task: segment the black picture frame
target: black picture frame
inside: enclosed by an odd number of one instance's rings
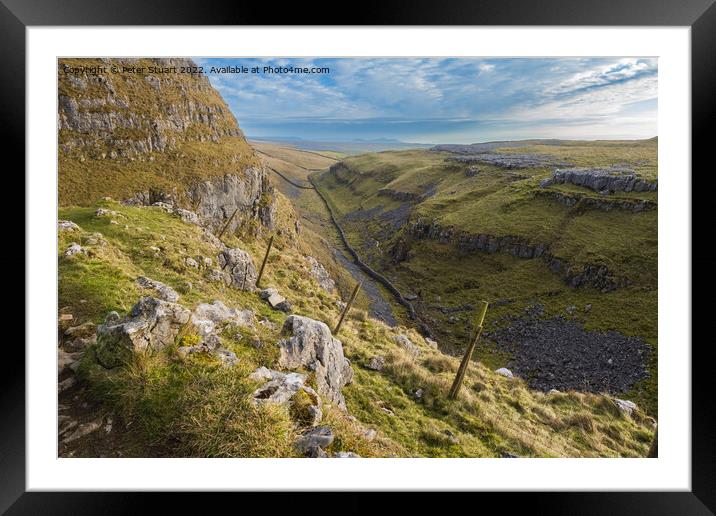
[[[309,9],[305,3],[285,4],[234,2],[221,3],[193,0],[125,0],[117,3],[104,0],[0,0],[0,47],[3,51],[3,76],[0,99],[4,148],[14,150],[23,167],[25,135],[25,31],[28,26],[101,25],[278,25],[301,23],[312,25],[412,25],[691,26],[692,116],[692,158],[694,170],[701,165],[706,173],[711,151],[710,131],[716,108],[716,7],[713,0],[604,0],[600,1],[544,0],[539,2],[520,0],[462,0],[447,2],[414,1],[406,4],[398,1],[362,2],[350,17],[331,15],[329,8]],[[711,339],[699,342],[694,336],[692,350],[692,488],[691,492],[525,493],[508,495],[511,508],[524,504],[533,512],[549,514],[712,514],[716,509],[716,429],[712,391],[708,383],[712,366],[707,356]],[[14,363],[0,374],[0,512],[11,514],[110,514],[141,513],[148,509],[147,495],[116,493],[25,493],[25,385],[24,350],[17,346],[3,352],[3,363]],[[699,202],[698,195],[708,195],[701,177],[692,202],[693,235],[697,234],[698,221],[709,221],[708,201]],[[309,501],[270,495],[273,511],[281,504],[296,507]],[[184,494],[163,495],[162,503],[181,504],[185,511],[193,507]],[[346,503],[344,512],[372,509],[373,503],[364,499]],[[693,304],[691,320],[705,319],[711,303]],[[692,265],[704,271],[713,267],[714,258],[692,258]],[[699,289],[712,289],[711,274],[699,276]],[[413,495],[412,500],[422,504],[422,496]],[[482,498],[506,495],[485,493]],[[690,343],[681,343],[687,350]]]

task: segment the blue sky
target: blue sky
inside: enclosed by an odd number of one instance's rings
[[[338,58],[196,59],[228,103],[244,132],[250,137],[296,137],[308,140],[339,141],[386,138],[418,143],[468,143],[493,140],[534,138],[607,139],[649,138],[657,135],[657,60],[653,58]],[[244,66],[248,68],[270,66],[329,67],[328,74],[210,73],[211,66]]]

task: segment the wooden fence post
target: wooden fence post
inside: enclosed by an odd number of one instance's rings
[[[361,286],[361,282],[358,282],[355,287],[350,297],[348,302],[344,308],[341,314],[338,322],[333,332],[334,335],[337,335],[340,329],[346,314],[347,314],[356,298],[359,290]]]
[[[448,398],[451,399],[456,399],[470,362],[475,347],[482,332],[484,320],[488,306],[488,302],[480,301],[481,305],[478,313],[477,324],[475,335],[466,350],[449,393]]]
[[[245,267],[244,276],[242,281],[242,285],[241,290],[245,290],[246,283],[249,267],[249,263],[251,263],[247,260]]]
[[[238,206],[234,211],[231,216],[218,235],[218,238],[222,238],[221,237],[228,227],[233,220],[235,216],[239,209]]]
[[[263,260],[258,276],[255,284],[258,289],[260,285],[260,281],[262,277],[264,270],[266,264],[272,247],[274,237],[273,234],[270,238],[264,259]]]

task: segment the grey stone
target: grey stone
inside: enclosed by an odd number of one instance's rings
[[[133,353],[157,350],[173,343],[181,327],[189,321],[191,313],[188,309],[178,304],[148,296],[140,299],[125,318],[118,320],[116,312],[110,313],[104,323],[97,328],[97,346],[96,353],[99,363],[108,368],[116,367],[128,361]]]
[[[334,439],[334,434],[331,428],[326,426],[319,426],[313,428],[298,438],[294,444],[294,447],[300,452],[305,455],[314,448],[324,449],[332,443]]]
[[[508,369],[503,367],[496,370],[495,369],[495,373],[508,378],[513,378],[513,373]]]
[[[185,258],[185,264],[189,267],[196,269],[200,268],[198,262],[194,259],[190,257],[186,257],[188,258]]]
[[[438,349],[438,343],[434,340],[428,337],[427,336],[424,340],[430,347],[434,349]]]
[[[187,223],[198,225],[200,224],[199,216],[195,213],[185,209],[179,208],[174,211],[181,219],[183,221]]]
[[[77,243],[74,242],[70,244],[70,245],[64,252],[64,256],[68,257],[80,254],[87,254],[87,250],[81,246]]]
[[[309,263],[310,267],[309,272],[310,276],[314,278],[322,289],[329,293],[335,292],[335,282],[330,276],[327,270],[316,259],[311,256],[307,256],[306,259]]]
[[[360,455],[357,454],[353,452],[349,452],[341,451],[342,452],[337,452],[334,454],[334,458],[360,458]]]
[[[72,338],[83,337],[87,337],[93,335],[96,329],[96,325],[90,321],[88,321],[80,325],[74,326],[67,328],[64,332],[64,336]]]
[[[269,381],[254,391],[252,397],[258,403],[268,403],[281,404],[289,401],[304,385],[306,379],[305,375],[297,373],[284,374],[276,375]]]
[[[258,275],[253,263],[251,256],[245,251],[237,248],[227,249],[218,255],[218,261],[222,271],[226,271],[230,275],[231,281],[231,285],[237,288],[249,291],[254,291],[256,282]]]
[[[200,335],[205,336],[215,333],[220,325],[231,323],[243,327],[254,327],[255,323],[255,316],[253,311],[249,310],[239,310],[227,307],[223,302],[216,300],[209,304],[204,302],[196,307],[191,317],[191,321],[197,329]]]
[[[375,356],[370,359],[366,366],[369,369],[377,371],[382,371],[385,365],[385,361],[384,357],[380,356]]]
[[[98,419],[79,425],[75,431],[67,437],[63,439],[63,443],[67,444],[76,440],[84,437],[98,430],[102,427],[104,423],[103,418],[98,418]]]
[[[71,221],[63,220],[58,220],[58,230],[61,231],[79,231],[80,227],[75,223]]]
[[[136,281],[142,288],[153,290],[158,298],[162,300],[174,303],[178,301],[180,296],[174,289],[161,282],[142,276],[139,276]]]
[[[632,401],[615,398],[614,397],[614,401],[620,410],[631,417],[632,412],[637,409],[637,405]]]
[[[420,349],[406,336],[402,334],[393,337],[393,341],[397,343],[412,355],[417,357],[420,353]]]
[[[304,367],[314,372],[318,393],[345,410],[345,401],[340,389],[351,382],[353,377],[353,371],[348,360],[344,356],[342,343],[333,337],[328,327],[325,323],[301,316],[295,315],[289,315],[286,320],[282,330],[283,338],[278,341],[280,351],[279,366],[291,370]]]

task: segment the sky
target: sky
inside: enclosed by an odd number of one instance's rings
[[[657,137],[657,58],[337,58],[195,59],[227,102],[248,138],[297,138],[316,141],[394,140],[415,143],[460,143],[537,138],[583,139],[635,139]],[[280,73],[276,67],[329,68],[327,73]],[[246,67],[248,72],[227,73],[217,69],[225,66]],[[268,65],[274,72],[263,72]]]

